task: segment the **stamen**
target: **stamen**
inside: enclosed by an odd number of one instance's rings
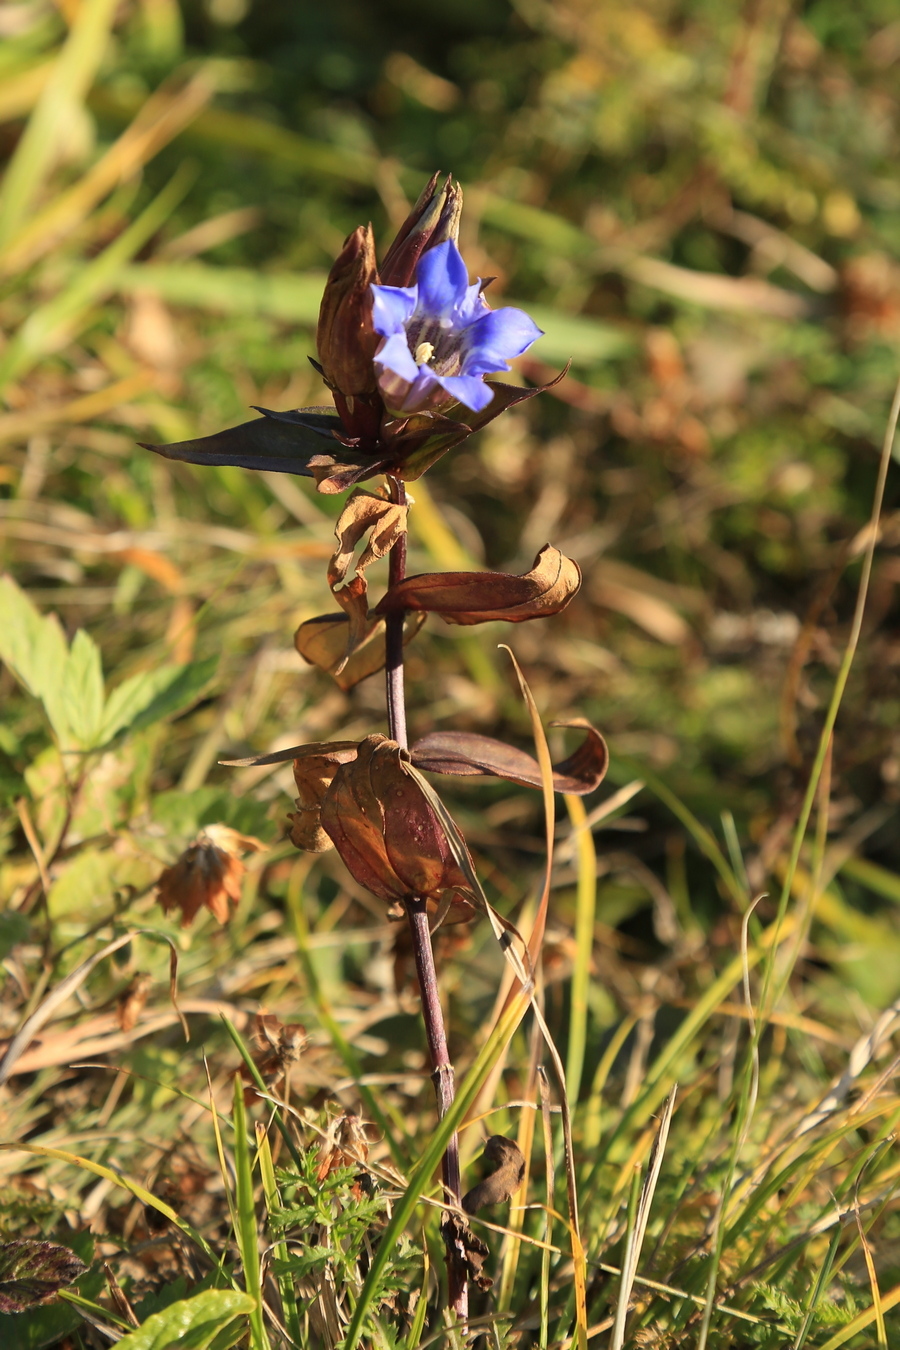
[[[414,354],[414,359],[417,365],[428,364],[431,360],[435,352],[435,348],[433,344],[424,340],[416,348]]]

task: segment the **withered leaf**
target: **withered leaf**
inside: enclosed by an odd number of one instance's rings
[[[447,451],[459,444],[474,432],[487,425],[506,410],[543,392],[559,383],[568,372],[568,365],[560,374],[546,384],[533,387],[515,386],[493,380],[484,381],[493,392],[492,401],[478,413],[461,404],[433,418],[432,428],[426,431],[415,418],[395,433],[392,442],[395,454],[400,462],[392,472],[406,481],[413,481],[419,477]]]
[[[218,761],[221,765],[229,767],[252,767],[273,765],[307,757],[334,756],[336,763],[345,763],[355,758],[358,748],[358,741],[337,741],[322,743],[311,743],[288,747],[260,755],[229,761]]]
[[[137,972],[124,990],[117,997],[117,1018],[122,1031],[127,1032],[133,1029],[137,1023],[146,1004],[154,978],[146,972]]]
[[[255,1015],[252,1035],[255,1046],[260,1050],[275,1056],[282,1065],[299,1062],[306,1043],[306,1030],[301,1024],[285,1024],[275,1015],[260,1012]]]
[[[381,427],[382,442],[386,448],[385,456],[375,463],[343,463],[339,453],[328,455],[322,454],[309,460],[308,467],[317,482],[318,492],[336,494],[378,473],[387,472],[406,481],[416,480],[445,453],[488,424],[506,410],[547,390],[563,380],[569,366],[545,385],[527,388],[490,380],[485,381],[495,396],[486,408],[477,413],[460,404],[450,410],[431,414],[417,414],[405,419],[385,418]]]
[[[384,667],[386,658],[385,639],[385,620],[369,617],[367,632],[348,658],[347,654],[349,621],[346,613],[318,616],[308,620],[299,626],[294,637],[295,648],[305,661],[332,675],[340,688],[346,691]],[[423,613],[411,613],[404,618],[404,645],[411,641],[428,617]]]
[[[321,1145],[316,1176],[319,1184],[341,1167],[365,1165],[368,1159],[369,1147],[364,1125],[358,1116],[351,1112],[342,1112],[331,1124]]]
[[[338,547],[329,562],[327,577],[333,595],[347,615],[346,646],[344,655],[334,673],[339,674],[354,651],[368,636],[370,626],[365,571],[374,562],[387,554],[406,530],[407,506],[391,502],[383,497],[360,489],[350,496],[335,526]],[[354,577],[347,583],[346,579],[356,548],[368,532],[368,542],[356,564]]]
[[[484,1146],[483,1157],[494,1165],[494,1170],[463,1197],[462,1207],[466,1213],[473,1215],[484,1206],[506,1202],[521,1188],[525,1174],[525,1158],[515,1141],[498,1135],[489,1138]]]
[[[530,571],[521,576],[488,572],[459,572],[423,574],[406,578],[387,592],[373,612],[379,615],[404,610],[415,610],[438,613],[449,623],[469,625],[495,620],[518,622],[554,615],[564,609],[576,594],[581,584],[581,572],[578,564],[547,544],[538,554]]]
[[[259,1072],[270,1091],[274,1092],[286,1078],[292,1067],[300,1062],[307,1043],[306,1029],[300,1024],[284,1024],[274,1015],[260,1012],[255,1015],[252,1034],[255,1052],[254,1057]],[[248,1105],[259,1095],[246,1064],[240,1071],[247,1084],[244,1095]]]
[[[50,1303],[55,1299],[59,1290],[70,1285],[86,1271],[87,1267],[69,1248],[50,1242],[27,1239],[17,1239],[0,1244],[0,1314],[16,1314]]]
[[[447,731],[429,733],[411,747],[411,762],[420,770],[455,776],[494,776],[523,785],[540,789],[542,785],[539,763],[526,752],[490,737],[475,733]],[[585,729],[585,740],[571,755],[554,767],[553,782],[557,792],[585,796],[599,786],[607,772],[609,757],[605,739],[591,724],[582,719],[557,725]]]
[[[435,901],[446,891],[466,891],[468,883],[454,858],[441,822],[404,762],[399,744],[375,733],[360,744],[356,761],[340,766],[322,803],[321,822],[356,881],[388,903],[417,895]]]
[[[493,1283],[492,1279],[484,1273],[483,1267],[490,1254],[490,1249],[456,1214],[447,1216],[442,1226],[442,1233],[445,1243],[452,1254],[451,1258],[460,1264],[465,1271],[467,1278],[473,1281],[483,1291],[489,1290]]]
[[[298,793],[296,801],[297,812],[288,816],[291,823],[290,837],[295,846],[302,850],[317,853],[324,852],[333,847],[333,842],[321,824],[321,810],[326,795],[341,764],[355,760],[358,746],[354,741],[316,744],[297,748],[298,753],[293,760],[293,774]]]

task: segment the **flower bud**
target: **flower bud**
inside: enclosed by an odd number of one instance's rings
[[[411,285],[418,262],[425,250],[445,241],[457,242],[463,201],[462,188],[448,176],[442,187],[438,187],[439,173],[435,173],[419,198],[388,250],[380,269],[380,284],[401,287]]]
[[[457,888],[468,889],[468,882],[453,857],[443,826],[412,774],[407,769],[399,744],[375,733],[361,743],[355,761],[340,765],[321,805],[321,823],[353,877],[374,895],[389,902],[415,897],[437,900],[443,892]]]
[[[360,226],[350,235],[329,274],[320,307],[316,339],[319,360],[325,380],[333,391],[337,408],[348,436],[359,439],[363,450],[377,439],[383,408],[372,361],[380,340],[373,327],[371,283],[378,281],[372,226]]]

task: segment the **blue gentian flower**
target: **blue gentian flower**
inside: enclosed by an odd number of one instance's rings
[[[427,250],[419,260],[413,285],[404,288],[372,284],[374,330],[383,338],[373,358],[380,390],[390,412],[404,416],[458,402],[479,413],[492,401],[493,391],[483,383],[484,375],[509,370],[509,360],[522,354],[543,333],[524,311],[510,307],[492,310],[483,297],[481,280],[469,285],[467,269],[455,243],[450,239]]]

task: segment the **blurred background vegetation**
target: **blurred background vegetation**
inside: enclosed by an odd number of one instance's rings
[[[183,998],[226,1084],[234,1050],[207,1014],[222,1004],[242,1027],[258,1004],[316,1025],[310,970],[369,1074],[394,1076],[392,1110],[432,1112],[405,955],[379,910],[328,855],[307,875],[282,837],[292,787],[286,768],[223,770],[217,760],[385,728],[377,676],[346,695],[293,653],[293,628],[328,607],[324,570],[339,502],[315,495],[306,480],[161,462],[135,444],[197,436],[246,419],[250,405],[291,409],[324,397],[308,361],[323,278],[346,233],[369,218],[383,246],[434,168],[452,170],[467,194],[461,245],[472,274],[495,277],[490,298],[526,306],[548,334],[518,364],[516,379],[541,382],[572,360],[567,380],[443,459],[415,496],[412,570],[477,564],[521,572],[548,538],[584,568],[583,592],[553,624],[452,631],[434,619],[409,652],[409,701],[413,731],[466,726],[527,744],[528,726],[498,641],[511,641],[547,720],[589,716],[610,738],[614,788],[639,778],[650,785],[598,833],[597,930],[584,1083],[625,1018],[651,1029],[622,1068],[612,1115],[634,1103],[647,1055],[739,948],[743,896],[778,892],[820,728],[849,629],[900,337],[900,20],[892,0],[727,0],[474,0],[289,3],[285,0],[16,0],[0,8],[0,395],[0,555],[36,607],[97,642],[109,685],[169,663],[194,665],[182,703],[93,757],[78,793],[35,699],[0,672],[5,988],[1,1029],[9,1037],[48,988],[124,924],[151,926],[180,945]],[[900,511],[891,481],[862,640],[834,737],[821,890],[786,1005],[833,1027],[842,1052],[900,992],[900,639]],[[116,1160],[178,1188],[188,1129],[161,1087],[61,1066],[108,1051],[146,1077],[199,1091],[165,1002],[167,953],[147,942],[119,969],[107,962],[44,1037],[44,1059],[23,1059],[11,1131],[47,1142],[117,1127]],[[251,863],[235,921],[220,931],[206,918],[185,935],[157,909],[152,884],[202,824],[225,821],[272,846]],[[445,789],[498,904],[514,913],[540,874],[541,820],[538,796],[469,784]],[[493,1004],[500,963],[479,931],[443,939],[454,1039],[463,1063]],[[562,853],[546,950],[548,1011],[564,1049],[573,951],[574,876]],[[780,1051],[786,1075],[769,1105],[802,1113],[841,1060],[836,1046],[804,1039]],[[108,1008],[139,964],[154,973],[164,1030],[121,1030]],[[344,1073],[323,1013],[303,1090],[311,1100]],[[110,1195],[62,1190],[84,1225],[130,1234]],[[735,1056],[727,1020],[696,1045],[688,1080]],[[688,809],[717,837],[737,881],[729,890],[684,821]],[[753,922],[770,923],[777,904],[764,898]]]

